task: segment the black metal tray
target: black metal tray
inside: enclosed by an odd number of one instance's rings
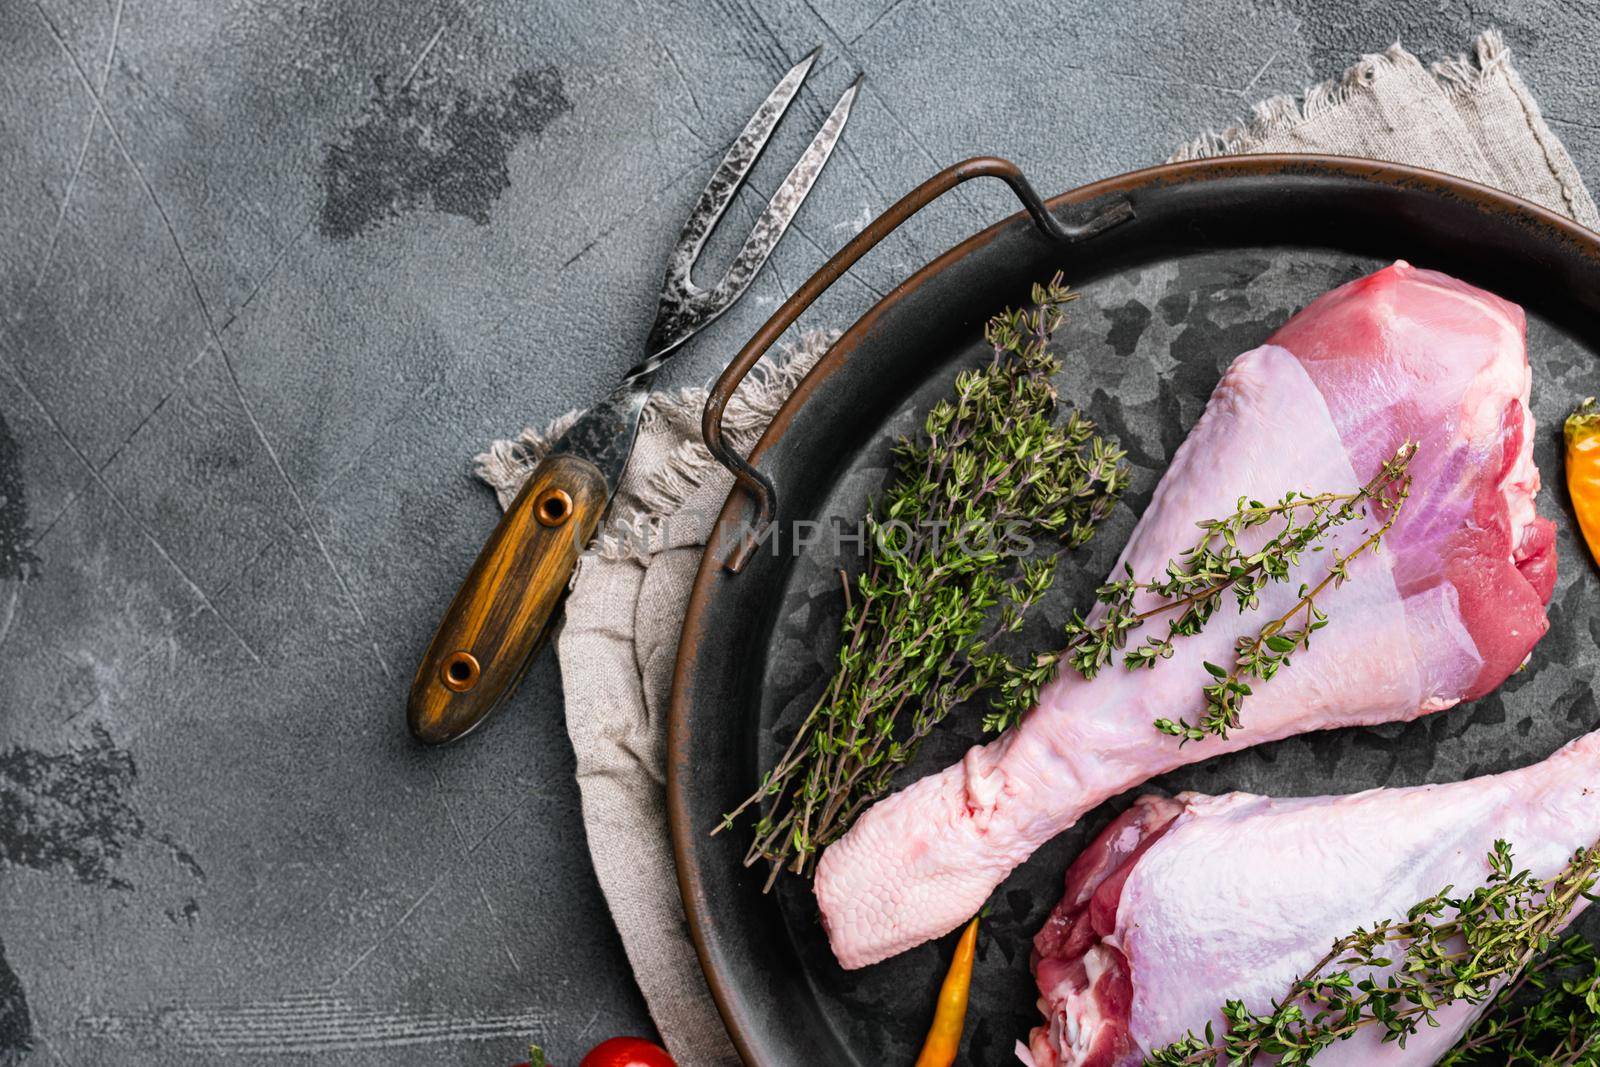
[[[1574,531],[1561,481],[1560,422],[1570,407],[1600,386],[1600,236],[1533,205],[1454,178],[1401,166],[1323,157],[1259,156],[1162,166],[1087,186],[1048,202],[1056,219],[1083,222],[1130,204],[1135,216],[1084,240],[1061,241],[1020,214],[958,245],[899,286],[841,338],[776,417],[751,461],[776,490],[775,520],[857,520],[887,476],[890,447],[950,385],[955,372],[984,358],[983,321],[1059,269],[1082,294],[1057,337],[1063,395],[1123,441],[1136,474],[1131,492],[1091,545],[1070,559],[1041,618],[1057,620],[1101,580],[1224,368],[1318,294],[1397,258],[1445,271],[1519,302],[1527,309],[1542,511],[1559,523],[1559,580],[1549,610],[1552,626],[1526,669],[1485,699],[1406,724],[1306,735],[1197,764],[1139,788],[1309,795],[1455,779],[1527,764],[1600,723],[1591,684],[1600,656],[1600,583]],[[669,803],[680,887],[702,965],[735,1043],[750,1065],[889,1065],[914,1059],[950,949],[949,937],[860,972],[843,972],[831,957],[808,887],[790,876],[763,896],[764,870],[741,867],[749,827],[709,837],[720,817],[748,794],[826,682],[838,643],[840,559],[820,547],[796,557],[756,552],[733,574],[713,539],[699,571],[678,654],[670,724]],[[1111,800],[1040,851],[996,891],[981,939],[962,1063],[1003,1064],[1038,1017],[1028,959],[1031,937],[1059,896],[1067,862],[1134,794]],[[954,717],[923,747],[910,778],[945,766],[981,737],[976,714]],[[834,262],[794,298],[741,356],[747,366],[843,267]],[[754,516],[753,493],[736,487],[718,521],[725,541]],[[742,373],[736,365],[716,391],[722,402]]]

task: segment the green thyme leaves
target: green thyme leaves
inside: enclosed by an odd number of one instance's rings
[[[1127,670],[1152,669],[1174,654],[1176,641],[1199,634],[1230,599],[1240,614],[1258,609],[1262,592],[1269,584],[1287,582],[1308,553],[1322,551],[1332,531],[1371,515],[1377,523],[1352,550],[1334,555],[1324,577],[1314,585],[1302,584],[1290,610],[1236,641],[1231,664],[1204,663],[1210,678],[1202,684],[1205,713],[1193,724],[1184,718],[1156,720],[1155,728],[1186,743],[1214,736],[1225,739],[1242,724],[1241,705],[1253,692],[1250,681],[1267,682],[1311,644],[1312,635],[1328,623],[1316,597],[1348,580],[1351,562],[1376,548],[1394,522],[1410,491],[1409,465],[1417,450],[1413,443],[1402,444],[1365,485],[1353,491],[1310,494],[1290,491],[1273,504],[1241,497],[1231,515],[1198,523],[1201,534],[1194,545],[1167,563],[1161,576],[1141,581],[1125,563],[1122,575],[1096,589],[1097,613],[1074,613],[1065,626],[1066,646],[1059,651],[1038,656],[1010,681],[1011,689],[1035,701],[1063,663],[1087,679],[1119,660]],[[1129,649],[1130,633],[1158,615],[1167,617],[1167,628]],[[1245,536],[1262,527],[1259,539]]]
[[[1053,378],[1061,368],[1048,346],[1073,295],[1057,278],[1034,289],[1031,309],[1004,312],[986,324],[992,359],[958,376],[953,395],[928,411],[920,435],[899,445],[894,479],[867,520],[866,568],[853,583],[846,579],[843,639],[832,679],[759,789],[722,821],[719,831],[754,809],[754,835],[744,863],[769,865],[768,888],[782,870],[805,873],[821,849],[842,835],[865,806],[888,790],[895,773],[950,711],[988,689],[997,707],[985,722],[997,729],[1032,702],[1016,683],[1019,667],[993,645],[999,637],[1019,631],[1028,613],[1052,586],[1059,553],[1085,544],[1114,506],[1128,480],[1123,454],[1076,410],[1060,416]]]
[[[1596,972],[1593,954],[1557,937],[1580,898],[1590,898],[1600,863],[1600,847],[1579,850],[1557,876],[1546,883],[1515,867],[1510,845],[1498,840],[1488,857],[1490,871],[1486,884],[1460,897],[1448,886],[1411,907],[1404,919],[1378,923],[1336,940],[1326,954],[1265,1011],[1255,1012],[1237,999],[1224,1004],[1225,1031],[1219,1035],[1211,1025],[1155,1052],[1144,1061],[1152,1067],[1203,1065],[1248,1067],[1262,1057],[1280,1065],[1304,1065],[1329,1046],[1368,1028],[1401,1045],[1422,1026],[1436,1025],[1439,1009],[1456,1002],[1482,1004],[1509,982],[1508,993],[1496,999],[1493,1010],[1442,1063],[1592,1063]],[[1548,995],[1531,1008],[1513,1008],[1521,979],[1540,958],[1550,958],[1557,968],[1580,972],[1558,995]],[[1520,1041],[1563,1049],[1565,1057],[1546,1058],[1543,1052],[1521,1059],[1472,1057],[1483,1050],[1516,1051]],[[1528,981],[1544,981],[1548,971],[1534,971]]]
[[[1503,987],[1490,1006],[1453,1049],[1438,1061],[1438,1067],[1592,1067],[1600,1063],[1600,957],[1588,939],[1571,933],[1555,942],[1548,953]]]

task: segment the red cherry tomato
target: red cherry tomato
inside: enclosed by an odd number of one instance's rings
[[[663,1048],[642,1039],[629,1037],[619,1037],[610,1039],[593,1048],[581,1062],[580,1067],[676,1067],[675,1062]]]

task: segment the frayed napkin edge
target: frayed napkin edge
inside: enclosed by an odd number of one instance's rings
[[[1339,76],[1308,87],[1299,95],[1281,94],[1258,101],[1249,117],[1237,121],[1220,131],[1207,131],[1181,145],[1168,159],[1168,163],[1250,153],[1263,140],[1285,134],[1300,125],[1348,104],[1352,96],[1392,71],[1404,67],[1422,69],[1422,62],[1398,41],[1382,52],[1366,54]],[[1498,29],[1490,28],[1478,35],[1470,52],[1435,62],[1427,68],[1449,95],[1473,94],[1507,68],[1511,52]]]

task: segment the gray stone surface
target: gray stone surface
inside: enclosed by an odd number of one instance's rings
[[[0,745],[0,1064],[214,1064],[272,1059],[363,1064],[511,1063],[530,1037],[570,1067],[597,1038],[650,1027],[589,868],[553,656],[540,657],[513,706],[470,742],[442,753],[417,750],[404,735],[401,710],[414,659],[496,515],[465,460],[486,441],[593,399],[640,353],[665,255],[711,164],[782,70],[819,41],[829,49],[732,220],[746,223],[855,71],[868,79],[840,152],[752,293],[671,368],[676,383],[701,381],[853,230],[936,167],[979,151],[1011,155],[1049,192],[1159,160],[1178,140],[1399,38],[1424,57],[1463,49],[1478,29],[1497,24],[1582,171],[1600,173],[1595,7],[1565,0],[1476,4],[1147,2],[1129,5],[807,0],[750,3],[167,0],[6,0],[0,9]],[[1009,208],[997,191],[971,190],[890,241],[820,305],[812,322],[847,322],[918,263]],[[743,233],[712,242],[713,260]]]

